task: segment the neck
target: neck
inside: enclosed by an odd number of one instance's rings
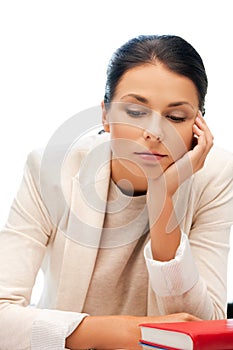
[[[113,180],[124,194],[132,196],[136,196],[145,195],[147,191],[147,180],[145,176],[142,176],[142,174],[136,166],[131,163],[129,167],[127,167],[127,163],[126,160],[122,161],[118,159],[113,159],[111,162],[111,174]]]

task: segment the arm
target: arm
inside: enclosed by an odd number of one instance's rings
[[[148,207],[152,253],[155,260],[168,261],[174,258],[177,249],[180,243],[181,233],[179,225],[173,207],[173,197],[179,186],[193,174],[203,167],[206,157],[210,150],[213,144],[213,138],[208,127],[201,116],[196,118],[196,119],[193,129],[194,134],[198,137],[197,145],[180,159],[169,167],[161,177],[148,180]]]
[[[139,324],[147,322],[171,322],[194,321],[200,320],[197,318],[185,313],[181,313],[172,315],[153,317],[120,316],[116,315],[112,316],[90,316],[85,318],[82,322],[66,340],[66,346],[70,349],[125,349],[140,350],[139,340],[141,336]]]
[[[228,154],[226,157],[224,153],[206,163],[205,169],[194,176],[194,180],[192,186],[192,199],[189,205],[185,226],[185,231],[189,236],[189,242],[185,234],[182,235],[182,241],[176,252],[174,259],[163,263],[153,260],[153,256],[149,244],[145,251],[146,259],[152,285],[161,313],[168,313],[186,311],[194,314],[203,319],[214,319],[226,317],[226,295],[227,259],[229,248],[229,237],[232,220],[233,196],[233,183],[232,179],[233,167],[233,162],[232,155]],[[158,286],[157,280],[161,281]]]
[[[221,171],[216,168],[208,182],[206,182],[206,172],[200,173],[193,183],[192,189],[197,195],[190,204],[192,208],[184,228],[189,233],[189,239],[183,233],[183,241],[177,251],[176,256],[173,260],[163,263],[153,260],[149,245],[146,247],[145,254],[151,282],[160,310],[161,314],[185,311],[194,314],[203,319],[217,319],[226,317],[227,291],[227,263],[229,248],[229,239],[230,229],[233,219],[233,181],[232,177],[233,169],[233,161],[232,156],[227,158],[222,158]],[[195,214],[193,218],[192,213],[193,207]],[[205,183],[204,187],[199,185]],[[156,283],[159,279],[160,283]]]
[[[33,153],[29,157],[26,165],[23,179],[18,193],[12,205],[7,223],[0,234],[0,346],[1,350],[12,349],[31,349],[48,348],[56,350],[64,347],[65,339],[81,321],[85,315],[76,313],[53,310],[43,310],[30,307],[30,297],[37,273],[41,265],[47,246],[52,235],[55,231],[43,202],[40,197],[38,180],[39,176],[40,157],[37,153]]]

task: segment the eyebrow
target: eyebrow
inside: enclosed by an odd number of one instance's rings
[[[149,103],[149,102],[145,97],[135,94],[131,93],[126,95],[125,95],[120,99],[124,99],[126,97],[132,97],[139,101],[140,102],[145,103]]]
[[[149,104],[149,100],[142,96],[132,93],[125,95],[120,99],[123,99],[127,97],[132,97],[139,101],[139,102]],[[176,101],[178,102],[173,102],[168,105],[168,107],[176,107],[182,105],[188,105],[193,109],[194,109],[193,105],[186,101]]]

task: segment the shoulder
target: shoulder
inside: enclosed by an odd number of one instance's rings
[[[233,153],[227,150],[223,149],[219,147],[214,146],[209,153],[206,160],[206,165],[212,165],[216,170],[216,167],[220,165],[224,166],[224,167],[228,165],[232,167],[233,165]]]
[[[209,153],[207,157],[203,168],[194,175],[195,181],[199,182],[206,183],[213,181],[217,182],[222,181],[232,181],[233,177],[232,178],[233,170],[233,153],[218,147],[214,146]]]
[[[49,144],[45,147],[40,149],[35,149],[30,152],[27,157],[26,166],[32,174],[36,175],[40,174],[40,176],[44,174],[47,177],[52,174],[59,173],[65,168],[70,174],[71,176],[75,176],[84,158],[94,149],[103,144],[108,144],[109,135],[104,133],[105,134],[88,136],[80,139],[72,145],[60,144]]]
[[[208,156],[205,163],[204,167],[193,176],[192,191],[192,195],[199,201],[203,204],[210,203],[219,203],[215,205],[220,205],[220,203],[228,203],[229,207],[232,207],[233,203],[233,154],[230,152],[217,147],[213,147]]]
[[[48,211],[53,218],[54,222],[57,222],[57,216],[62,215],[61,213],[65,211],[67,203],[71,203],[73,186],[75,177],[80,175],[81,169],[86,168],[87,179],[89,173],[94,173],[93,164],[98,157],[95,152],[90,152],[100,145],[107,145],[109,148],[108,135],[94,135],[77,141],[71,148],[61,144],[51,145],[43,149],[37,149],[30,152],[27,159],[24,176],[30,186],[31,190],[36,191],[42,199]],[[85,167],[87,157],[89,164]],[[107,151],[103,156],[107,158]],[[64,195],[66,200],[64,202]]]

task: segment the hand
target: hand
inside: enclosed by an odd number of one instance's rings
[[[209,152],[213,145],[213,142],[214,138],[210,130],[201,114],[201,112],[200,111],[197,117],[193,126],[193,130],[194,134],[197,138],[197,144],[192,150],[187,153],[189,153],[193,168],[193,173],[194,173],[202,168],[204,164],[206,158]]]
[[[179,159],[167,168],[162,175],[157,178],[148,180],[148,186],[147,199],[150,229],[152,253],[154,259],[162,261],[167,261],[173,258],[180,243],[181,232],[179,227],[180,219],[176,214],[174,210],[172,198],[174,194],[182,183],[203,167],[206,158],[213,144],[213,137],[207,125],[201,115],[200,113],[193,126],[193,130],[194,134],[197,139],[197,144],[193,149],[187,152]],[[167,235],[164,233],[172,233],[171,235]]]
[[[67,338],[66,347],[73,349],[85,349],[89,348],[102,349],[118,349],[141,350],[141,346],[138,344],[141,337],[141,332],[138,324],[156,322],[154,323],[171,322],[200,321],[200,319],[187,313],[178,313],[164,316],[147,316],[143,317],[133,316],[90,316],[86,317],[71,335]]]
[[[203,167],[207,156],[210,150],[213,145],[213,136],[204,119],[199,111],[198,115],[193,126],[193,132],[197,142],[193,149],[184,154],[183,156],[166,169],[164,173],[158,178],[154,180],[152,179],[148,181],[152,183],[160,181],[165,186],[166,194],[172,197],[180,185],[186,180]]]

